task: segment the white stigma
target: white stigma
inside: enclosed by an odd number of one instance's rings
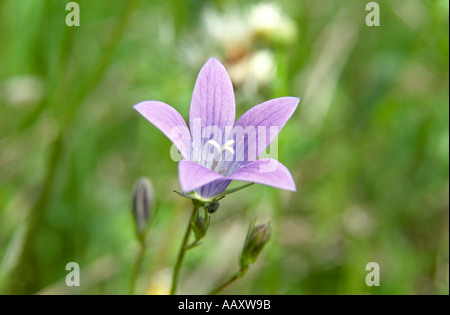
[[[233,148],[232,149],[232,145],[236,142],[234,140],[230,140],[226,142],[225,143],[222,147],[222,151],[227,150],[232,154],[234,155],[235,152]]]
[[[213,162],[211,166],[211,170],[215,171],[215,170],[222,158],[223,151],[227,151],[234,155],[235,152],[232,146],[235,142],[234,140],[230,140],[226,142],[221,146],[214,140],[210,140],[206,142],[208,143],[207,144],[214,146],[217,151],[214,158]]]
[[[232,147],[232,146],[235,142],[234,140],[230,140],[226,142],[220,148],[220,145],[214,140],[211,140],[207,141],[207,144],[211,144],[212,145],[216,148],[218,153],[223,153],[224,151],[228,151],[232,154],[234,154],[234,150]]]

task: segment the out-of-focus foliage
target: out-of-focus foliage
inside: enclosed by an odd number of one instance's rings
[[[299,189],[295,194],[256,184],[223,200],[211,220],[211,226],[202,245],[188,252],[181,276],[180,293],[206,293],[236,271],[249,220],[258,215],[258,222],[271,221],[272,239],[245,277],[226,289],[225,293],[262,294],[448,294],[449,132],[449,48],[448,1],[403,0],[380,1],[381,27],[366,27],[366,1],[276,1],[276,5],[258,1],[90,1],[80,0],[81,27],[68,27],[65,23],[65,0],[4,0],[0,2],[0,284],[1,293],[70,293],[92,294],[128,292],[130,273],[138,248],[131,212],[132,187],[136,179],[145,175],[153,181],[156,201],[138,292],[151,294],[166,293],[175,259],[190,212],[190,202],[171,192],[178,188],[177,164],[170,159],[170,141],[131,108],[138,101],[153,99],[171,104],[187,119],[192,89],[200,67],[211,55],[224,62],[235,84],[238,115],[266,99],[288,95],[302,97],[301,105],[278,138],[278,159],[291,170]],[[74,261],[81,265],[81,287],[65,287],[66,263]],[[381,270],[381,287],[366,287],[366,263],[377,262]]]

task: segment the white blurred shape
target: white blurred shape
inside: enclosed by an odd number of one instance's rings
[[[32,103],[38,102],[43,98],[44,94],[44,84],[41,78],[37,76],[29,75],[22,75],[18,76],[12,77],[3,82],[0,89],[2,97],[7,105],[12,106],[23,106]]]

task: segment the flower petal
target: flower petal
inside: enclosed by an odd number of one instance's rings
[[[181,160],[179,163],[179,180],[181,188],[185,193],[190,192],[205,185],[215,181],[224,179],[223,176],[208,169],[194,162],[186,160]]]
[[[296,191],[296,185],[288,169],[282,164],[276,160],[269,158],[265,158],[250,162],[246,165],[232,174],[226,177],[228,179],[245,181],[258,183],[274,187],[292,191]]]
[[[256,147],[256,158],[260,155],[275,138],[295,111],[300,100],[298,97],[280,97],[260,104],[253,107],[243,114],[236,123],[236,126],[239,126],[245,129],[246,127],[251,126],[256,127],[256,138],[248,140],[255,141]],[[258,140],[259,127],[265,127],[259,129],[265,131],[265,141],[262,141],[262,147]],[[275,127],[275,132],[270,132],[270,127]],[[248,145],[252,144],[248,141]]]
[[[145,101],[135,105],[134,108],[136,110],[149,121],[167,136],[177,148],[185,159],[190,157],[190,149],[191,137],[189,131],[185,122],[181,115],[172,107],[162,102],[156,101]]]
[[[253,107],[243,114],[237,121],[229,138],[235,140],[234,148],[235,154],[231,159],[227,159],[224,163],[220,165],[220,169],[225,169],[224,176],[231,174],[251,161],[256,160],[259,156],[268,146],[278,134],[296,109],[300,99],[295,97],[284,97],[270,100]]]
[[[214,197],[220,194],[224,191],[225,191],[229,184],[230,184],[231,180],[221,179],[219,179],[196,189],[195,188],[195,193],[200,196],[204,199],[209,199]]]
[[[233,126],[235,119],[235,99],[231,80],[224,66],[216,58],[210,58],[203,66],[197,78],[192,97],[190,108],[189,122],[191,132],[193,132],[195,120],[201,119],[201,127],[202,129],[208,126],[214,126],[220,128],[223,134],[225,126]]]

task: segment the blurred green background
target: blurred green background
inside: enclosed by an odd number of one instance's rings
[[[148,240],[149,246],[138,283],[137,293],[166,294],[175,260],[192,205],[171,191],[179,188],[176,163],[169,158],[170,141],[131,107],[139,101],[153,99],[171,104],[187,119],[192,90],[201,65],[212,55],[224,63],[234,82],[238,117],[249,108],[269,98],[289,95],[302,97],[300,106],[278,138],[278,159],[290,169],[299,188],[296,194],[256,184],[223,200],[202,245],[188,252],[183,266],[179,293],[204,294],[228,278],[238,267],[238,259],[250,219],[257,216],[259,222],[271,221],[273,238],[246,276],[223,292],[242,294],[448,294],[449,290],[449,89],[449,1],[401,0],[380,2],[381,27],[367,27],[365,1],[177,1],[79,0],[81,26],[72,28],[65,25],[67,0],[1,0],[0,9],[0,293],[125,294],[129,292],[130,272],[138,250],[130,208],[133,183],[140,176],[150,177],[155,188],[156,202]],[[66,263],[74,261],[81,266],[81,287],[65,286]],[[381,287],[366,287],[366,263],[377,262],[381,270]]]

